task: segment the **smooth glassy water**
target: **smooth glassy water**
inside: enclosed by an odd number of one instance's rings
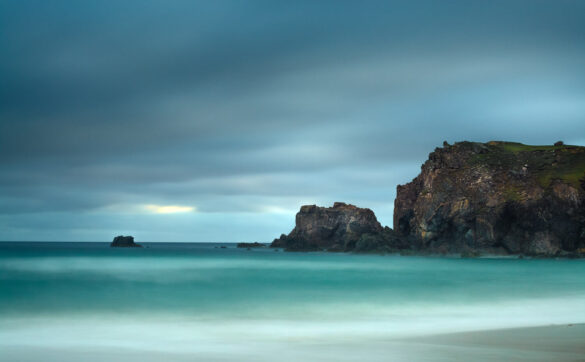
[[[585,260],[472,259],[312,253],[287,253],[270,249],[238,249],[232,244],[200,244],[144,243],[145,248],[109,248],[107,243],[0,243],[0,356],[28,356],[25,360],[46,359],[63,360],[63,351],[76,351],[71,359],[97,360],[114,357],[120,360],[174,359],[223,360],[296,360],[302,359],[353,360],[351,345],[370,345],[371,360],[412,356],[397,346],[383,342],[443,333],[585,322]]]

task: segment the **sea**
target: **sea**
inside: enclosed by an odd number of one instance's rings
[[[0,247],[0,361],[403,361],[462,360],[466,353],[475,360],[538,360],[529,349],[515,352],[482,348],[473,356],[473,346],[448,347],[419,341],[431,336],[532,327],[573,325],[585,322],[585,260],[502,257],[464,258],[310,252],[289,252],[268,248],[236,248],[235,244],[203,243],[143,243],[144,248],[110,248],[109,243],[63,242],[1,242]]]

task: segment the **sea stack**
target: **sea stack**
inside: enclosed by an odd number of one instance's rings
[[[296,216],[295,228],[287,235],[282,235],[271,243],[271,247],[277,247],[292,251],[317,251],[321,250],[334,251],[390,251],[393,238],[393,231],[381,226],[372,210],[336,201],[332,207],[321,207],[314,205],[308,205],[302,206]]]
[[[132,236],[124,236],[120,235],[115,237],[110,245],[110,247],[142,247],[142,246],[134,242],[134,237]]]
[[[562,141],[550,146],[531,146],[518,143],[492,141],[487,143],[461,142],[435,149],[422,166],[420,174],[410,183],[397,187],[394,214],[394,228],[397,234],[412,241],[414,249],[445,253],[463,253],[470,252],[553,256],[580,253],[585,250],[585,147],[563,145]]]

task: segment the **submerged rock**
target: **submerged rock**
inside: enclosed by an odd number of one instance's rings
[[[585,147],[569,146],[559,142],[552,146],[530,146],[517,143],[491,141],[487,143],[462,142],[436,149],[422,166],[420,174],[410,183],[397,187],[394,214],[394,227],[398,235],[411,241],[414,249],[448,253],[463,253],[468,256],[477,253],[521,254],[550,256],[578,253],[585,248]]]
[[[257,248],[266,247],[266,244],[256,242],[250,243],[244,242],[242,242],[237,244],[237,248]]]
[[[382,227],[376,218],[372,210],[340,202],[336,202],[332,207],[321,207],[314,205],[303,205],[296,216],[296,225],[289,235],[283,234],[272,242],[271,247],[283,248],[289,251],[316,251],[320,250],[337,251],[357,251],[361,252],[378,251],[390,251],[393,247],[392,243],[395,238],[391,229]]]
[[[135,243],[134,241],[134,237],[132,236],[124,236],[120,235],[115,237],[110,245],[110,247],[143,247],[140,245]]]

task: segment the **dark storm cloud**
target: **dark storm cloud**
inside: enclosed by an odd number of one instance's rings
[[[1,239],[54,239],[66,229],[64,238],[91,240],[121,226],[116,220],[122,219],[144,239],[209,240],[218,225],[225,225],[224,237],[269,239],[278,227],[283,233],[294,222],[290,214],[302,203],[328,204],[338,199],[373,208],[384,224],[390,224],[395,186],[413,178],[425,156],[443,141],[507,139],[530,143],[551,143],[558,139],[585,145],[585,3],[577,1],[490,1],[318,2],[230,1],[208,2],[0,1],[0,217]],[[198,213],[159,216],[145,214],[144,204],[193,206]]]

